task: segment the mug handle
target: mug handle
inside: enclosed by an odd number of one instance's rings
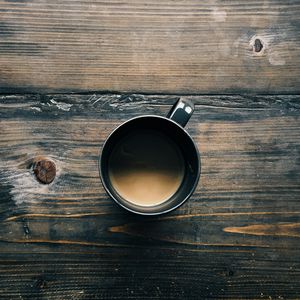
[[[185,127],[185,126],[189,120],[192,115],[194,111],[194,105],[191,101],[186,99],[184,100],[179,99],[174,105],[168,114],[167,117],[179,124],[180,126]]]

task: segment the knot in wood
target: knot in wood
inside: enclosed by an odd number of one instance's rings
[[[38,181],[44,184],[50,184],[54,179],[56,175],[56,168],[55,163],[49,160],[44,159],[36,162],[33,165],[33,171]]]
[[[260,39],[255,39],[254,44],[254,51],[256,52],[260,52],[262,50],[263,46],[263,45]]]

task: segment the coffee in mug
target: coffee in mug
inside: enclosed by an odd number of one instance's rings
[[[184,162],[182,154],[179,148],[174,141],[166,135],[158,131],[147,129],[149,130],[137,130],[132,132],[121,139],[114,148],[109,159],[109,177],[112,185],[119,195],[131,203],[142,206],[152,206],[160,204],[169,199],[177,191],[181,184],[184,176]]]

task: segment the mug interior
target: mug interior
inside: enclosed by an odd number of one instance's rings
[[[173,121],[167,118],[156,116],[142,116],[129,120],[121,125],[113,131],[104,144],[100,161],[100,174],[104,187],[108,193],[119,205],[132,212],[145,215],[154,215],[168,212],[179,206],[188,199],[196,187],[200,173],[200,160],[197,148],[188,133],[179,125]],[[157,205],[151,206],[143,206],[135,204],[123,198],[115,189],[110,179],[109,172],[109,159],[114,149],[120,140],[125,136],[137,130],[135,129],[156,131],[165,135],[166,135],[175,142],[181,152],[185,166],[184,176],[181,184],[177,191],[166,201]]]

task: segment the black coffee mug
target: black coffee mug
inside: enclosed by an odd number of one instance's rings
[[[133,118],[125,122],[116,128],[108,137],[104,144],[101,157],[99,161],[99,168],[101,180],[106,191],[114,201],[127,210],[134,213],[142,215],[157,215],[169,212],[175,209],[181,205],[191,196],[195,189],[199,180],[200,174],[200,156],[197,147],[189,134],[185,131],[184,127],[190,118],[194,110],[194,106],[192,102],[187,100],[179,100],[172,108],[167,117],[163,117],[155,115],[146,115]],[[110,179],[109,172],[109,160],[112,153],[119,141],[137,129],[140,130],[150,130],[166,136],[172,140],[179,148],[184,161],[184,173],[182,182],[176,192],[167,200],[160,204],[152,206],[144,206],[135,204],[122,197],[115,189]]]

